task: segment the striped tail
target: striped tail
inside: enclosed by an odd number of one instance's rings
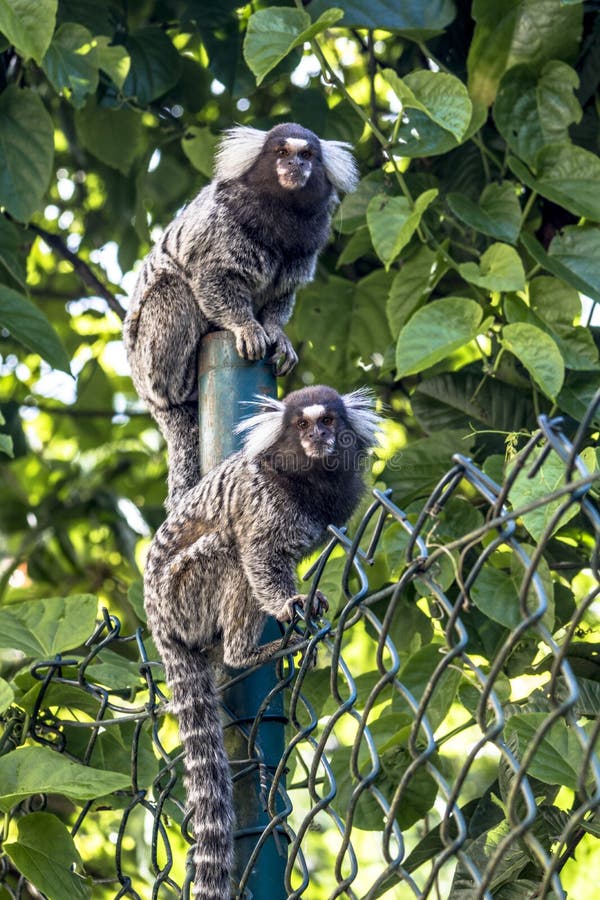
[[[193,404],[177,406],[166,409],[161,409],[148,402],[148,407],[167,442],[168,462],[168,495],[166,506],[168,513],[176,512],[180,504],[182,496],[200,481],[199,460],[198,416]]]
[[[188,805],[195,808],[192,819],[196,843],[194,858],[196,873],[194,883],[194,897],[198,900],[230,900],[232,894],[230,878],[233,852],[232,844],[233,814],[232,786],[229,763],[224,746],[217,694],[212,668],[204,652],[180,645],[172,648],[166,668],[167,680],[172,692],[170,708],[178,717],[180,734],[185,750],[185,782]]]

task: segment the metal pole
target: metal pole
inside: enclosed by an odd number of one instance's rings
[[[248,362],[238,357],[233,337],[229,332],[222,331],[206,334],[200,345],[199,374],[200,470],[203,475],[224,458],[240,448],[241,440],[234,432],[235,425],[251,411],[241,403],[252,400],[257,393],[276,397],[276,382],[272,366],[265,362]],[[225,734],[227,749],[235,769],[239,767],[241,775],[234,782],[234,799],[236,814],[235,851],[235,879],[238,884],[259,838],[270,819],[264,807],[265,792],[264,775],[275,770],[283,754],[285,722],[282,693],[278,692],[262,719],[258,734],[258,745],[262,752],[262,771],[248,763],[248,746],[239,727],[226,727]],[[287,844],[286,838],[276,831],[264,844],[246,884],[246,890],[242,896],[254,900],[285,900],[287,893],[284,884]],[[225,691],[223,701],[234,722],[248,729],[265,697],[278,683],[275,664],[265,666]],[[281,635],[275,620],[269,620],[263,633],[263,641],[273,640]]]

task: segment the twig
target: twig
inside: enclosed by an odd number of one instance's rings
[[[70,263],[84,284],[96,294],[102,297],[110,308],[122,321],[125,317],[125,311],[116,298],[98,278],[88,264],[68,248],[62,238],[58,235],[50,232],[38,225],[30,223],[28,228],[44,240],[53,250]]]

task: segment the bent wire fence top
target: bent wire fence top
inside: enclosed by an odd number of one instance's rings
[[[223,715],[238,804],[258,803],[264,826],[235,835],[241,855],[236,897],[250,897],[253,874],[274,855],[284,861],[285,873],[279,898],[489,898],[564,897],[562,870],[585,834],[600,834],[595,816],[600,805],[598,694],[586,674],[599,654],[585,629],[599,590],[598,543],[600,516],[590,491],[597,477],[580,451],[597,403],[571,441],[559,421],[540,417],[540,426],[499,483],[460,455],[426,501],[401,511],[389,492],[374,490],[370,506],[351,532],[331,528],[331,540],[307,574],[311,592],[319,587],[331,600],[330,620],[296,623],[308,639],[303,658],[278,660],[276,683],[251,716],[234,716],[225,701]],[[118,748],[131,779],[130,789],[82,804],[71,828],[83,843],[92,823],[110,837],[111,854],[90,847],[85,863],[100,897],[190,897],[191,868],[185,866],[192,840],[185,811],[180,750],[174,721],[166,714],[162,667],[144,634],[122,635],[119,620],[106,613],[88,642],[89,652],[84,661],[58,657],[35,664],[32,672],[41,685],[28,726],[30,738],[98,768],[110,748]],[[571,518],[590,534],[586,560],[560,560],[557,527]],[[562,567],[578,565],[583,573],[575,607],[559,614],[564,592],[554,589]],[[129,668],[98,679],[96,666],[109,649],[130,660]],[[5,860],[0,882],[12,898],[30,896],[25,878],[16,879]],[[86,692],[88,717],[70,716],[65,691]],[[394,582],[380,585],[376,580],[379,553],[394,561]],[[284,745],[271,742],[270,724],[287,720]],[[238,673],[223,678],[224,697],[246,674]]]

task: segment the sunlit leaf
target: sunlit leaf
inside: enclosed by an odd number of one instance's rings
[[[340,9],[327,7],[315,22],[311,22],[311,16],[303,10],[284,7],[270,7],[253,13],[248,22],[244,44],[244,57],[249,67],[256,77],[257,85],[261,83],[266,75],[294,49],[339,21],[343,15]]]
[[[4,285],[0,284],[0,325],[8,330],[13,338],[33,352],[38,354],[54,367],[70,374],[70,367],[69,358],[63,345],[47,318],[41,310],[21,294]]]
[[[18,649],[31,658],[51,658],[56,654],[76,647],[88,638],[94,627],[97,610],[97,598],[89,593],[67,597],[56,597],[38,600],[29,600],[0,609],[0,646]]]
[[[600,229],[591,226],[587,228],[572,229],[567,227],[564,231],[569,237],[564,245],[561,237],[557,234],[551,244],[550,250],[557,240],[552,256],[546,252],[532,234],[521,233],[520,241],[539,265],[568,284],[597,302],[600,302],[600,280],[595,260],[598,258],[589,254],[600,245]]]
[[[181,140],[181,145],[185,154],[195,168],[207,177],[211,177],[213,169],[213,160],[215,148],[219,138],[208,127],[190,126]]]
[[[417,198],[412,206],[406,197],[392,197],[382,194],[376,195],[369,203],[367,210],[367,221],[375,250],[387,269],[410,239],[418,227],[423,213],[438,195],[438,189],[431,189],[423,193]]]
[[[72,870],[73,865],[83,869],[83,863],[72,837],[65,825],[56,816],[46,812],[34,812],[16,821],[17,835],[16,840],[4,843],[4,849],[18,870],[50,900],[63,900],[67,897],[73,900],[84,900],[91,896],[90,885]]]
[[[397,338],[399,331],[417,309],[427,300],[435,286],[446,271],[446,265],[439,254],[435,253],[426,246],[421,245],[413,257],[404,262],[401,269],[394,278],[388,298],[386,310],[392,336]]]
[[[548,784],[564,785],[577,791],[584,767],[585,751],[573,728],[566,724],[564,720],[558,720],[546,731],[547,713],[532,713],[519,714],[509,717],[504,730],[508,738],[514,734],[518,740],[517,756],[520,760],[532,745],[537,748],[528,769],[530,775]]]
[[[75,23],[65,23],[58,28],[43,60],[43,68],[50,81],[58,93],[65,92],[75,107],[80,108],[84,105],[87,95],[96,91],[99,79],[99,71],[92,52],[92,36],[86,28]]]
[[[96,769],[73,762],[64,756],[48,748],[39,746],[28,746],[19,748],[0,757],[0,809],[7,812],[16,804],[33,794],[58,793],[76,800],[85,800],[103,796],[117,790],[127,789],[131,783],[130,776]]]
[[[505,325],[502,332],[502,344],[520,360],[544,394],[554,400],[561,389],[564,379],[564,362],[555,341],[545,332],[533,325],[525,323],[518,323]]]
[[[397,378],[427,369],[447,356],[459,347],[470,341],[478,335],[484,312],[476,301],[461,297],[446,297],[428,304],[415,312],[399,334],[396,352]]]
[[[422,70],[412,72],[401,79],[393,69],[384,69],[382,74],[402,104],[403,108],[417,109],[424,113],[435,123],[451,134],[459,142],[463,140],[469,128],[473,112],[472,104],[465,86],[457,77],[445,73]]]
[[[482,255],[479,263],[471,262],[460,264],[459,269],[460,273],[465,280],[491,291],[512,291],[523,290],[525,283],[525,274],[521,260],[516,250],[508,245],[501,243],[493,243]]]
[[[140,105],[145,106],[171,88],[178,80],[182,66],[181,57],[166,33],[160,27],[148,26],[128,34],[124,43],[131,59],[130,68],[123,86],[123,92],[128,97],[134,97]]]
[[[132,110],[126,108],[112,109],[95,106],[90,99],[83,110],[77,111],[75,120],[78,137],[86,148],[101,161],[125,174],[129,173],[133,162],[142,150],[143,127],[140,115]]]
[[[25,60],[32,58],[40,65],[51,39],[55,24],[58,0],[0,0],[0,30],[23,56]]]

